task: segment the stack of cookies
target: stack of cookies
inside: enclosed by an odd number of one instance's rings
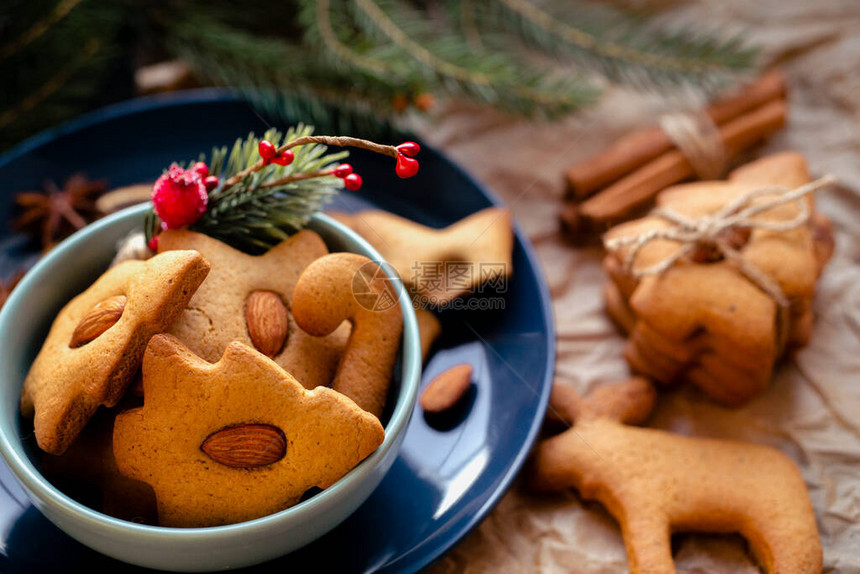
[[[817,280],[834,247],[829,221],[815,210],[811,194],[755,214],[754,219],[764,221],[769,228],[758,226],[732,229],[723,237],[741,256],[743,264],[765,278],[757,283],[734,262],[715,252],[680,259],[663,272],[644,275],[638,273],[670,259],[685,245],[665,238],[648,241],[630,262],[630,244],[610,251],[603,262],[610,279],[604,290],[609,314],[629,335],[625,356],[633,370],[668,385],[687,379],[715,399],[728,405],[739,405],[766,389],[776,363],[785,353],[808,343],[813,321],[812,301]],[[693,220],[711,215],[750,192],[772,186],[794,189],[811,182],[803,156],[789,152],[762,158],[732,172],[726,181],[701,182],[670,187],[658,196],[657,205]],[[667,220],[653,215],[614,227],[605,238],[610,244],[613,239],[639,236],[671,227]],[[800,225],[787,229],[776,228],[808,212],[810,216]],[[781,306],[762,284],[772,284],[785,301]]]

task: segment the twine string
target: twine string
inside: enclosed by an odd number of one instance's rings
[[[800,212],[794,217],[786,220],[770,220],[754,219],[757,215],[788,203],[800,200],[807,195],[833,184],[835,179],[829,175],[794,189],[778,186],[767,186],[742,194],[714,213],[694,219],[666,207],[656,208],[650,215],[667,220],[672,226],[662,229],[652,229],[636,235],[605,239],[604,244],[607,250],[614,252],[625,247],[629,247],[624,260],[624,270],[635,278],[662,274],[680,260],[688,256],[701,245],[714,246],[724,259],[733,263],[745,277],[773,299],[783,309],[788,309],[789,302],[778,283],[760,269],[752,265],[741,256],[740,252],[720,234],[730,229],[762,229],[776,231],[789,231],[807,223],[811,215],[807,202],[799,201]],[[670,256],[646,268],[637,269],[633,266],[641,249],[652,242],[661,239],[681,243],[682,247]],[[769,195],[776,196],[766,200],[753,203],[756,199]]]
[[[659,125],[664,132],[688,161],[699,179],[706,180],[719,179],[727,168],[729,157],[719,129],[710,116],[703,112],[675,112],[660,116]]]

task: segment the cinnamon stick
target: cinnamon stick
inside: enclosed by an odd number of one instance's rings
[[[603,152],[571,168],[567,174],[569,198],[583,199],[664,153],[674,148],[674,144],[659,126],[635,132],[618,140]],[[718,127],[770,101],[785,97],[785,79],[779,70],[772,70],[750,84],[739,93],[716,102],[708,107],[705,112]]]
[[[695,173],[687,158],[679,150],[670,150],[580,204],[576,210],[571,202],[562,211],[562,225],[567,231],[574,232],[617,221],[649,202],[663,189],[693,177]],[[780,99],[761,106],[723,125],[720,130],[720,135],[729,157],[733,157],[764,139],[784,126],[787,114],[787,104]]]

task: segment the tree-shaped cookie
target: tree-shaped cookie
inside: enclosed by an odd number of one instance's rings
[[[160,234],[158,246],[159,252],[181,249],[194,249],[200,252],[212,266],[210,275],[191,300],[186,311],[175,322],[170,332],[196,354],[211,362],[217,361],[231,342],[240,341],[266,354],[308,388],[330,384],[344,350],[349,332],[349,324],[344,324],[325,337],[310,336],[292,320],[289,305],[300,274],[311,262],[328,253],[325,243],[315,232],[302,230],[260,256],[248,255],[206,235],[184,230],[169,230]]]
[[[342,395],[325,387],[307,390],[269,358],[239,342],[229,344],[219,362],[211,364],[194,355],[174,337],[159,334],[150,341],[143,364],[144,406],[118,415],[114,429],[114,452],[119,470],[128,477],[145,481],[153,487],[157,500],[159,521],[162,526],[195,527],[222,525],[256,518],[293,506],[310,487],[327,488],[375,450],[383,441],[384,431],[379,421]]]
[[[530,481],[533,487],[547,492],[575,487],[584,498],[598,500],[621,523],[631,574],[674,574],[670,534],[677,531],[738,532],[747,539],[754,554],[769,573],[818,574],[822,569],[822,553],[814,515],[802,477],[792,460],[773,448],[732,441],[685,437],[658,430],[625,426],[645,421],[654,403],[654,389],[646,379],[637,378],[599,389],[588,399],[582,399],[571,387],[555,384],[548,412],[574,426],[538,445],[532,462]]]
[[[480,285],[490,282],[498,284],[512,273],[513,232],[510,213],[506,209],[492,207],[477,212],[443,229],[434,229],[381,210],[369,210],[351,214],[334,212],[329,215],[350,227],[370,243],[399,274],[413,295],[424,297],[433,305],[443,305],[454,299],[474,292]]]
[[[166,331],[181,312],[208,273],[209,265],[197,251],[177,251],[154,257],[147,261],[128,261],[110,269],[85,291],[76,297],[59,312],[43,345],[26,378],[21,399],[21,411],[24,416],[34,416],[35,437],[40,448],[52,454],[62,454],[74,440],[100,405],[111,407],[117,404],[140,365],[147,342],[152,335]]]

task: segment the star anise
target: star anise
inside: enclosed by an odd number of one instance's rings
[[[40,238],[44,251],[48,250],[60,240],[90,223],[103,215],[96,206],[94,199],[106,189],[106,182],[99,180],[89,180],[82,174],[75,174],[67,179],[62,190],[53,181],[45,181],[44,191],[28,191],[18,193],[15,198],[17,204],[22,209],[22,213],[14,222],[15,229],[29,231]]]
[[[24,275],[24,271],[18,270],[6,281],[0,279],[0,310],[3,306],[14,288]]]

